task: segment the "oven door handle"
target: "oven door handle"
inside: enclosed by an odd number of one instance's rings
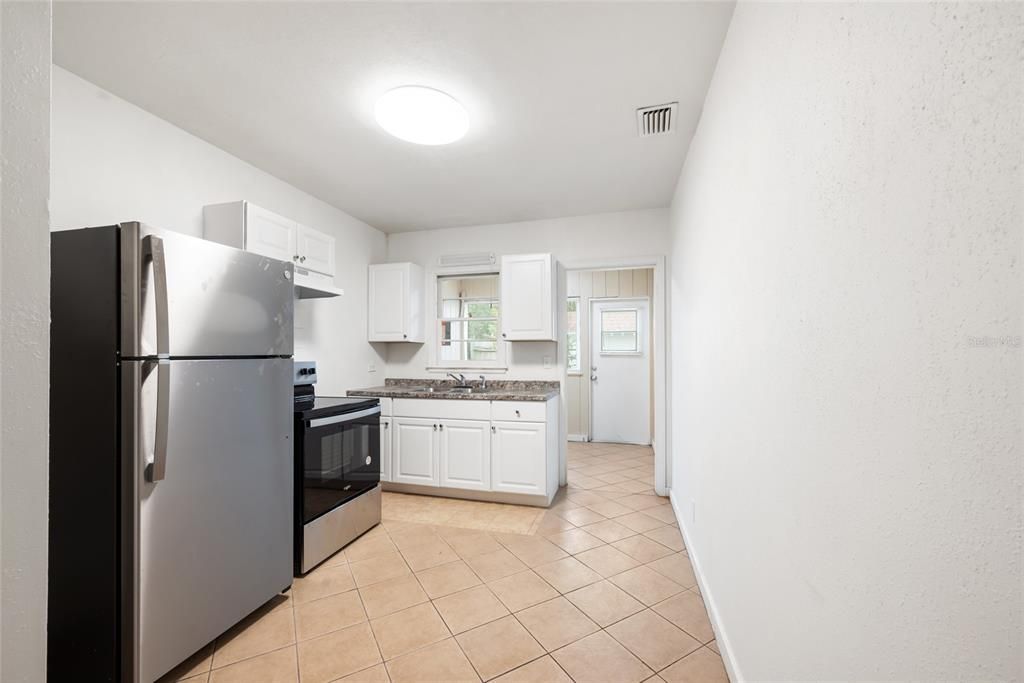
[[[335,416],[313,419],[309,421],[309,426],[312,428],[329,425],[352,421],[365,417],[381,414],[381,406],[376,406],[372,408],[352,413],[347,413]]]

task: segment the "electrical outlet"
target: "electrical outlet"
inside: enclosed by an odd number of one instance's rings
[[[374,362],[370,362],[367,367],[367,371],[370,373],[375,373],[376,371],[376,366]]]

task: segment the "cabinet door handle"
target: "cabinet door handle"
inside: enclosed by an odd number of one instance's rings
[[[305,262],[306,260],[306,256],[302,256],[299,258],[300,262]]]
[[[405,339],[409,336],[407,334],[403,334],[403,339]]]
[[[492,425],[491,427],[491,431],[492,433],[496,433],[496,427]]]
[[[299,259],[299,255],[297,254],[293,256],[293,261],[298,261]]]
[[[443,423],[439,425],[439,427],[440,431],[444,431],[444,427]]]
[[[521,415],[520,410],[515,410],[515,413],[516,417],[521,417]]]
[[[436,424],[433,425],[433,430],[436,431],[438,430],[438,425]]]
[[[506,338],[507,336],[507,334],[503,332],[502,335],[503,338]]]
[[[390,424],[386,422],[385,421],[384,426],[383,424],[385,430],[389,429]]]

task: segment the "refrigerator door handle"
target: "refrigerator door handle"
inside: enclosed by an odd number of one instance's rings
[[[152,463],[148,464],[146,468],[146,479],[152,483],[165,479],[168,446],[169,414],[170,406],[170,376],[171,362],[165,358],[156,360],[157,368],[157,386],[156,419],[154,442],[154,455]]]
[[[167,272],[163,238],[156,235],[148,235],[143,238],[143,258],[151,260],[153,268],[154,292],[156,315],[157,356],[161,358],[169,357],[169,318]]]

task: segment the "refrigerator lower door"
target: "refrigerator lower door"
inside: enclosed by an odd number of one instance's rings
[[[136,457],[138,501],[137,575],[138,643],[140,680],[152,682],[290,585],[292,576],[293,510],[292,359],[265,359],[132,361],[123,376],[138,383]],[[155,478],[154,459],[163,458],[162,478]],[[165,428],[166,452],[158,435]]]
[[[137,223],[121,223],[122,356],[135,358],[162,355],[174,357],[255,356],[291,356],[293,352],[294,274],[292,264],[168,230],[160,230]]]

